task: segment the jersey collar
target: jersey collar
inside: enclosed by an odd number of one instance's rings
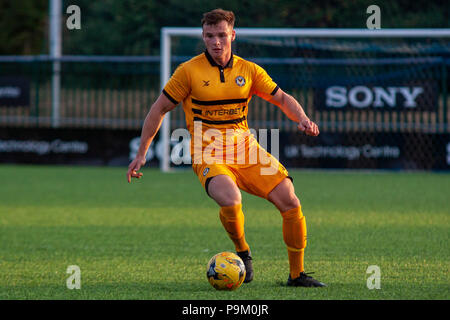
[[[216,63],[209,53],[207,49],[205,49],[205,55],[211,65],[215,67],[216,66],[220,68],[222,68],[223,67]],[[233,66],[233,53],[231,53],[231,55],[230,59],[227,64],[226,64],[224,68],[232,68]]]

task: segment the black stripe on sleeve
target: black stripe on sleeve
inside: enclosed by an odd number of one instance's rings
[[[196,114],[201,115],[202,114],[202,110],[200,109],[198,109],[192,108],[193,113]]]
[[[272,96],[274,96],[278,90],[279,88],[278,84],[271,93]]]
[[[205,182],[205,190],[208,195],[209,196],[211,197],[208,190],[209,184],[211,180],[213,177],[208,177]]]
[[[177,105],[179,102],[174,99],[174,98],[169,95],[171,94],[166,93],[168,92],[163,89],[163,91],[162,91],[165,96],[172,102]]]

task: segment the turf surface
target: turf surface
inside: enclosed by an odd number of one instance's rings
[[[288,273],[287,253],[282,239],[280,214],[268,201],[243,193],[243,208],[246,218],[246,237],[253,251],[255,280],[233,292],[220,292],[213,289],[206,280],[206,265],[210,257],[220,251],[233,251],[233,246],[220,223],[217,206],[206,194],[191,170],[165,174],[153,169],[144,169],[144,178],[126,184],[126,168],[0,165],[0,299],[319,299],[448,299],[450,290],[449,265],[450,178],[448,174],[375,172],[290,171],[308,223],[308,243],[305,263],[306,271],[315,271],[314,277],[328,284],[326,288],[292,288],[284,286]],[[66,287],[67,269],[71,265],[78,265],[81,271],[81,290],[70,290]],[[368,290],[366,269],[375,264],[381,269],[381,289]]]

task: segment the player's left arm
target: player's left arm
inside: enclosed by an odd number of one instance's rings
[[[276,93],[271,97],[269,101],[279,107],[286,115],[290,119],[298,123],[298,129],[304,132],[308,135],[313,136],[319,135],[319,129],[316,123],[311,121],[298,101],[293,97],[282,90],[278,89]]]

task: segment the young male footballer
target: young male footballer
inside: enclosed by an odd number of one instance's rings
[[[191,135],[191,154],[193,162],[192,167],[208,195],[220,206],[219,217],[226,231],[233,242],[237,253],[242,259],[246,268],[245,283],[252,281],[254,275],[250,248],[245,238],[244,227],[244,217],[241,201],[241,190],[266,199],[275,205],[281,214],[283,238],[287,248],[290,270],[287,282],[287,286],[320,287],[325,285],[304,273],[304,250],[306,246],[307,229],[300,202],[296,195],[292,181],[283,165],[274,157],[263,149],[249,132],[247,120],[248,104],[253,95],[257,95],[277,106],[292,120],[298,123],[298,129],[310,136],[317,136],[319,132],[318,126],[308,118],[300,104],[292,96],[282,91],[261,67],[233,54],[231,48],[236,35],[234,28],[235,18],[233,12],[220,9],[216,9],[202,15],[202,36],[206,49],[203,53],[179,65],[156,101],[152,106],[143,124],[140,146],[136,157],[129,166],[127,174],[128,183],[133,178],[140,178],[143,174],[137,171],[145,164],[145,155],[161,124],[165,114],[182,102],[188,129]]]

